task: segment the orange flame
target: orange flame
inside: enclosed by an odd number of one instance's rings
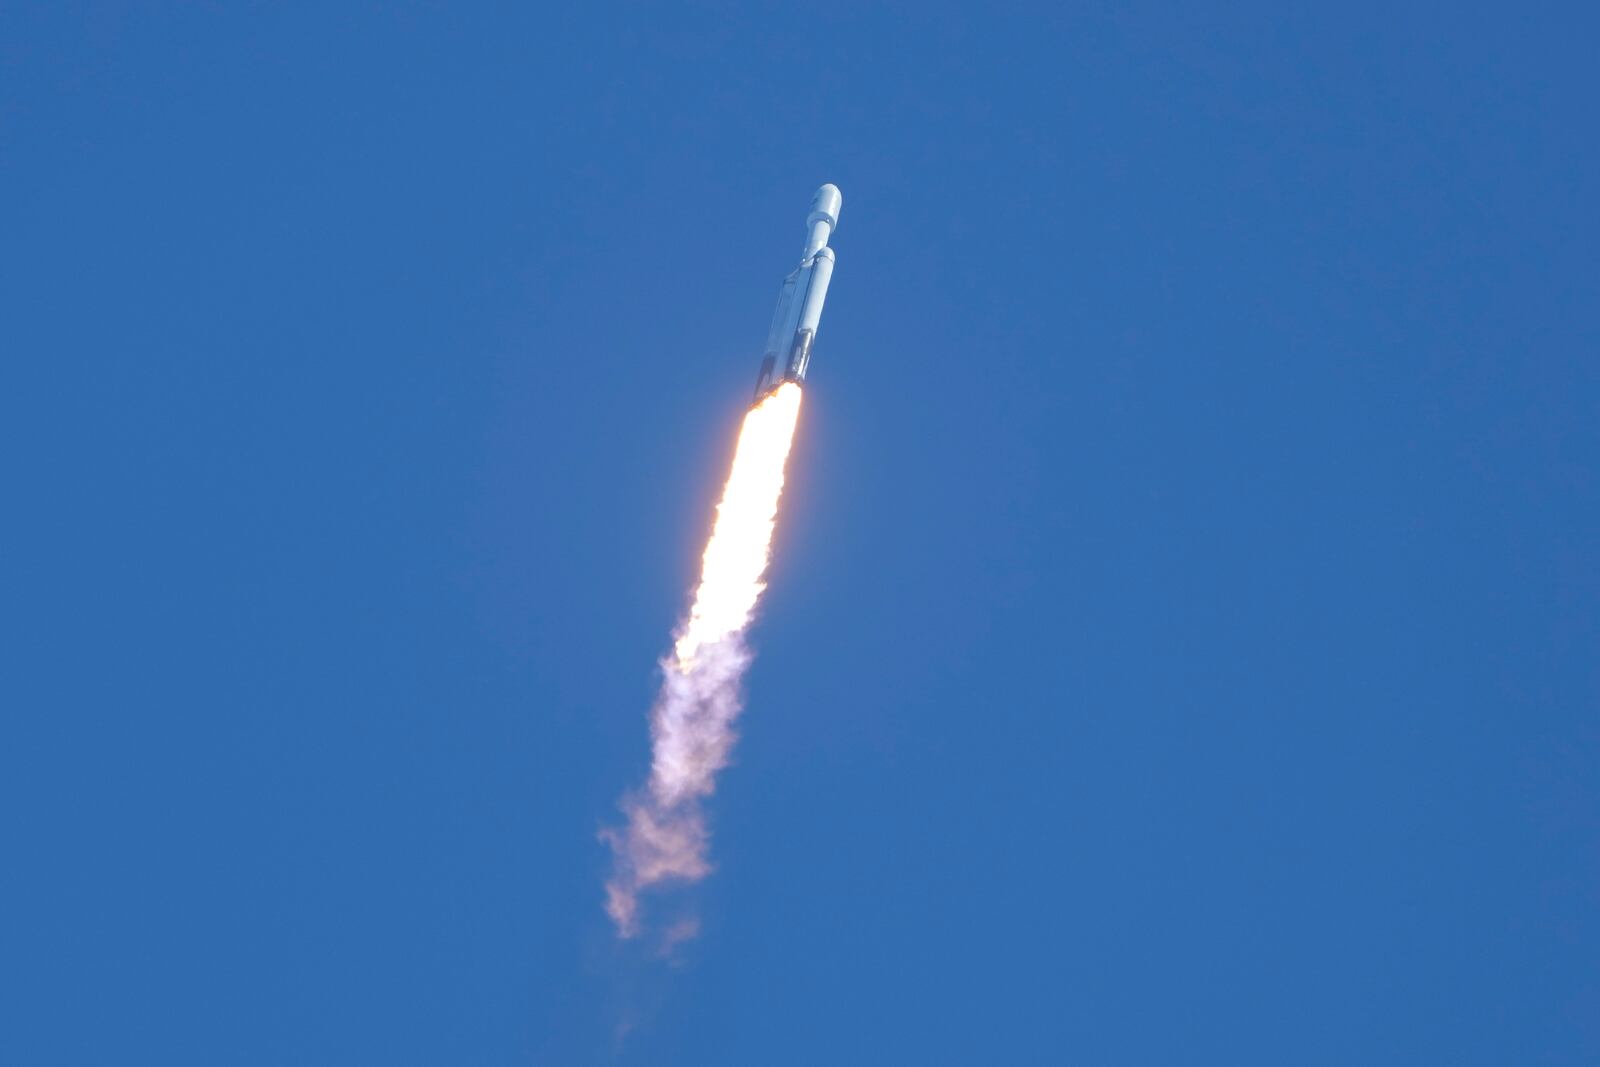
[[[768,562],[771,540],[784,480],[784,468],[797,420],[802,391],[796,383],[785,382],[748,413],[741,431],[732,468],[703,557],[702,574],[687,622],[674,646],[678,670],[691,671],[696,651],[746,627],[765,585],[762,578]]]

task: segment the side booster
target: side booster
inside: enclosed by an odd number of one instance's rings
[[[781,289],[776,311],[766,345],[755,391],[757,401],[786,381],[803,382],[835,262],[834,254],[827,244],[837,223],[842,201],[840,191],[833,184],[825,184],[816,191],[806,222],[808,237],[800,264],[786,279]]]

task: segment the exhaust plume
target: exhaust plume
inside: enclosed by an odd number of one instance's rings
[[[735,735],[733,723],[742,709],[740,682],[752,656],[743,639],[764,586],[763,579],[801,397],[799,385],[787,381],[747,413],[702,563],[701,577],[687,615],[677,629],[673,650],[662,662],[663,684],[651,713],[652,765],[647,785],[624,796],[619,805],[626,818],[625,825],[601,833],[613,852],[613,871],[606,884],[606,909],[622,938],[634,937],[640,930],[639,894],[656,886],[697,882],[709,873],[709,834],[701,801],[714,792],[716,774],[727,764]],[[691,938],[697,928],[689,921],[674,926],[670,941]]]

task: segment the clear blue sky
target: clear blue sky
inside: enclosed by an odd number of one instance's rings
[[[0,741],[0,1060],[10,1064],[1591,1064],[1600,1061],[1600,535],[1594,13],[1587,8],[1272,5],[1196,6],[741,6],[179,10],[8,4],[0,15],[0,353],[4,353],[4,734]],[[825,179],[844,189],[835,282],[814,359],[737,759],[714,803],[716,873],[698,897],[706,931],[673,968],[618,952],[601,910],[602,824],[645,769],[655,662],[682,607],[781,279],[799,252],[807,197]]]

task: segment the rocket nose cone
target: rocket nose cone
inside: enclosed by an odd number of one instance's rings
[[[822,185],[816,192],[811,205],[809,220],[826,219],[831,227],[837,226],[838,219],[842,203],[842,195],[837,187],[830,183]]]

